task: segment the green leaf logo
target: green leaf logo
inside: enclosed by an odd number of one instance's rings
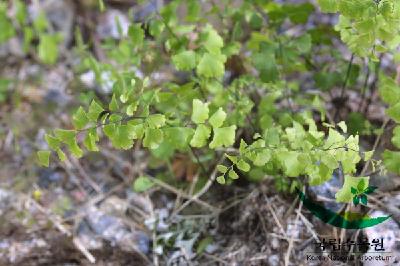
[[[306,208],[315,216],[324,222],[333,226],[346,229],[360,229],[374,226],[387,220],[392,216],[385,216],[374,218],[372,218],[361,216],[357,219],[353,219],[354,215],[353,214],[351,220],[347,214],[343,216],[324,207],[314,202],[308,198],[297,188],[295,188],[296,192]],[[365,194],[360,195],[362,196],[357,196],[353,197],[353,202],[356,206],[360,201],[366,205],[367,203],[367,198]]]
[[[366,188],[366,184],[364,179],[361,179],[357,185],[357,188],[351,187],[350,192],[354,195],[352,200],[354,205],[357,206],[360,202],[364,205],[367,205],[368,201],[367,195],[372,193],[378,188],[373,186],[367,186]]]

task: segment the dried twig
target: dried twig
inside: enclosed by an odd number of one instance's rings
[[[26,199],[35,206],[39,211],[43,213],[50,222],[62,233],[69,237],[72,237],[72,234],[69,229],[68,229],[60,222],[61,220],[57,215],[53,214],[50,210],[46,209],[37,202],[29,197]],[[88,259],[90,263],[94,264],[96,261],[95,257],[93,256],[81,242],[78,238],[73,237],[72,242],[78,251],[79,251]]]
[[[348,64],[346,75],[341,88],[340,96],[340,100],[343,100],[344,98],[344,96],[350,75],[354,59],[355,54],[353,53],[351,56],[350,60]],[[333,117],[333,120],[336,121],[338,117],[339,113],[339,108],[336,107]]]
[[[101,189],[92,179],[86,172],[75,157],[71,157],[66,160],[65,161],[66,166],[70,168],[72,168],[72,166],[76,168],[79,174],[97,193],[101,193]]]
[[[277,216],[275,211],[272,207],[272,204],[267,196],[265,194],[265,198],[267,202],[267,207],[271,213],[275,222],[278,226],[284,236],[285,235],[287,238],[287,235],[282,225],[282,224]]]
[[[92,255],[77,237],[74,237],[73,239],[73,243],[78,250],[90,261],[90,263],[94,264],[96,261],[95,257]]]
[[[373,154],[369,160],[367,161],[362,170],[360,174],[360,176],[363,176],[367,170],[368,168],[373,155],[374,155],[375,151],[376,150],[378,146],[384,131],[384,130],[389,122],[390,120],[391,119],[386,119],[382,125],[381,128],[382,133],[376,137],[372,150]]]
[[[216,176],[218,172],[217,167],[215,167],[209,178],[207,182],[201,190],[184,203],[170,215],[170,220],[180,212],[188,206],[188,205],[194,201],[200,200],[199,199],[200,197],[207,192],[215,180]],[[221,163],[224,159],[224,157],[223,155],[219,161],[218,161],[217,165]],[[213,207],[214,209],[216,208],[214,207]]]
[[[293,246],[293,242],[294,236],[292,233],[291,239],[290,237],[288,249],[285,258],[285,266],[288,266],[290,261],[290,256]],[[295,221],[295,227],[297,230],[298,223],[300,216],[301,211],[302,209],[303,203],[304,202],[300,201],[298,210]],[[303,191],[304,193],[304,188]]]
[[[319,238],[316,232],[313,228],[313,226],[309,220],[300,212],[297,210],[296,210],[299,215],[300,215],[300,219],[301,219],[303,223],[316,241],[319,241]]]
[[[177,195],[182,198],[187,199],[192,201],[190,202],[195,202],[200,205],[201,205],[206,208],[216,211],[219,209],[201,200],[197,197],[189,195],[164,182],[158,179],[149,176],[150,179],[155,183],[165,189]]]
[[[370,93],[370,97],[366,100],[366,104],[363,112],[365,116],[367,114],[371,103],[372,103],[372,99],[376,90],[379,79],[380,69],[382,64],[382,60],[384,53],[380,54],[378,63],[375,68],[374,80],[372,82],[369,87]],[[363,101],[359,104],[362,105]]]

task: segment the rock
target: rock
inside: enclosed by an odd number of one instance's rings
[[[18,76],[19,79],[24,82],[24,88],[21,92],[22,96],[31,102],[39,103],[43,104],[43,100],[49,103],[54,103],[61,107],[67,105],[72,98],[67,92],[69,84],[73,79],[73,75],[72,70],[63,64],[60,64],[47,71],[45,68],[38,65],[31,65],[23,66]]]
[[[23,40],[22,39],[17,37],[13,37],[0,46],[0,58],[12,57],[21,58],[25,57],[25,53],[23,52],[23,48],[22,44]]]
[[[39,179],[38,183],[39,187],[43,188],[47,188],[53,183],[57,183],[61,181],[65,176],[62,172],[56,171],[50,168],[41,168],[39,171]]]
[[[97,83],[95,78],[95,74],[91,69],[90,71],[83,73],[80,77],[80,81],[88,88],[97,90],[99,93],[104,94],[109,94],[111,93],[114,82],[111,78],[111,73],[109,72],[102,72],[100,78],[100,84]]]
[[[271,255],[268,258],[268,265],[274,266],[278,266],[279,265],[279,261],[280,261],[279,255],[275,254]]]
[[[0,216],[6,212],[10,207],[11,209],[11,204],[13,201],[13,196],[12,192],[8,191],[4,189],[0,188]]]
[[[35,79],[42,74],[44,70],[43,69],[40,65],[36,64],[29,64],[27,65],[22,67],[20,72],[19,75],[19,79],[24,80],[24,81],[28,79]]]
[[[398,265],[400,262],[400,241],[399,243],[400,235],[400,229],[398,224],[394,220],[390,219],[389,220],[375,226],[371,227],[365,229],[365,234],[368,238],[370,244],[373,239],[378,239],[383,238],[383,244],[385,251],[383,252],[390,252],[393,254],[382,254],[385,255],[392,255],[393,260],[387,262],[374,260],[372,261],[365,261],[364,264],[366,266],[375,266]],[[389,215],[380,211],[375,211],[371,213],[371,217],[386,216]],[[370,250],[371,252],[375,252],[374,250]],[[378,255],[376,254],[370,254],[373,255]]]
[[[91,250],[100,249],[104,246],[103,245],[102,239],[99,238],[95,235],[86,221],[82,221],[79,225],[77,229],[79,239],[87,249]]]
[[[43,77],[43,81],[42,83],[45,88],[47,92],[45,99],[47,102],[51,102],[55,103],[60,106],[66,106],[72,98],[71,96],[67,94],[67,90],[69,83],[73,80],[73,75],[70,69],[63,65],[60,65],[55,68],[51,70],[48,74]]]
[[[212,254],[218,250],[219,248],[220,247],[216,244],[210,244],[206,246],[205,251],[206,252],[210,254]]]
[[[151,15],[156,12],[160,10],[163,5],[163,0],[150,0],[152,1],[148,1],[137,9],[138,10],[134,12],[134,20],[139,22],[143,22]]]
[[[98,35],[100,39],[106,39],[108,38],[119,39],[124,36],[127,36],[128,30],[130,23],[129,19],[125,14],[120,11],[116,9],[107,9],[107,11],[102,14],[99,18],[98,24],[96,29]],[[120,25],[122,36],[120,36],[119,28]],[[118,25],[117,21],[119,22],[119,27]]]
[[[115,215],[120,217],[124,215],[126,212],[128,208],[128,203],[126,200],[119,198],[116,196],[111,196],[102,202],[99,209],[110,214]]]
[[[48,149],[48,145],[45,139],[45,135],[47,134],[46,130],[43,128],[39,128],[38,131],[37,135],[35,137],[35,143],[39,149],[43,150]]]
[[[129,232],[126,227],[121,220],[116,217],[112,216],[106,214],[94,207],[90,208],[86,217],[88,224],[94,233],[112,242],[116,242],[124,235]]]
[[[143,232],[139,231],[136,231],[134,235],[134,241],[136,244],[139,250],[140,251],[144,254],[148,254],[150,251],[150,240],[148,236],[148,235]]]
[[[87,87],[92,89],[95,88],[96,84],[95,79],[95,72],[90,70],[80,75],[80,81]]]
[[[145,223],[147,227],[151,230],[155,227],[158,232],[164,232],[168,230],[169,226],[166,222],[166,220],[169,216],[169,211],[165,208],[161,209],[157,209],[155,210],[155,214],[157,218],[156,220],[154,219],[149,219],[145,220]],[[155,223],[157,222],[156,226],[154,226],[154,222]]]
[[[74,20],[74,8],[73,4],[71,0],[65,0],[61,1],[57,0],[43,0],[39,1],[31,1],[31,3],[28,7],[28,12],[30,15],[32,21],[43,11],[45,12],[47,19],[51,24],[53,30],[61,34],[63,38],[63,45],[65,46],[69,44],[72,39],[73,26]]]
[[[273,237],[271,241],[271,247],[276,250],[280,247],[280,243],[278,239],[275,237]]]
[[[169,255],[167,263],[167,266],[179,265],[180,266],[188,266],[190,265],[189,261],[185,258],[185,255],[182,251],[178,250],[179,251],[175,251],[170,255]]]
[[[92,248],[97,248],[101,246],[96,240],[99,237],[104,240],[109,241],[112,246],[117,246],[122,250],[130,252],[137,251],[147,254],[150,249],[150,239],[144,232],[137,230],[133,230],[128,227],[121,218],[110,215],[93,206],[87,210],[87,215],[80,225],[78,231],[78,235],[81,241]]]
[[[340,189],[342,185],[341,181],[340,181],[337,173],[334,173],[329,181],[317,186],[310,186],[309,189],[317,198],[318,200],[318,196],[324,197],[324,198],[332,200],[333,201],[328,201],[318,202],[323,205],[327,208],[333,211],[337,211],[341,209],[341,204],[336,203],[335,200],[335,196],[336,192]]]
[[[397,177],[395,174],[388,173],[385,175],[375,174],[371,175],[370,180],[370,186],[376,186],[381,191],[389,191],[393,189],[396,185],[396,181]]]
[[[152,204],[151,200],[147,197],[144,197],[142,194],[134,192],[132,191],[134,190],[130,189],[127,192],[127,197],[129,205],[134,206],[138,208],[143,211],[146,215],[150,216],[150,215],[152,211]]]
[[[177,237],[174,244],[174,247],[178,248],[183,254],[186,258],[190,260],[195,257],[196,254],[193,251],[193,249],[194,245],[198,238],[199,234],[194,234],[190,236],[192,238],[188,239],[182,239],[184,238],[183,233],[182,233],[177,236]]]
[[[5,263],[6,261],[11,264],[17,265],[26,258],[35,254],[36,251],[44,248],[49,245],[42,239],[38,238],[31,238],[33,239],[22,241],[17,241],[13,239],[2,239],[0,242],[0,263]],[[6,264],[1,264],[4,265]]]

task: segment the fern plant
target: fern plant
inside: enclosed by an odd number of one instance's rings
[[[396,1],[386,0],[376,0],[372,1],[362,0],[353,1],[343,0],[339,1],[323,0],[318,0],[322,10],[326,12],[340,12],[339,22],[335,28],[340,32],[342,40],[346,43],[351,51],[356,55],[362,57],[366,57],[372,61],[379,61],[377,54],[390,53],[394,55],[396,62],[398,61],[398,53],[396,50],[400,43],[400,39],[398,35],[400,31],[400,5]],[[398,124],[400,121],[400,105],[398,100],[400,99],[400,88],[393,77],[378,72],[381,78],[379,86],[379,90],[381,98],[388,106],[386,113],[397,125],[394,129],[393,133],[392,142],[396,148],[400,148],[400,128]],[[400,170],[399,164],[400,160],[400,152],[386,150],[383,154],[383,161],[387,170],[399,174]]]
[[[58,56],[58,46],[62,39],[61,34],[54,31],[51,24],[43,11],[38,14],[34,17],[30,19],[28,15],[28,9],[26,5],[23,1],[17,0],[12,2],[12,7],[14,15],[10,17],[7,14],[8,7],[5,0],[0,2],[0,24],[2,31],[0,34],[0,44],[8,40],[13,37],[21,36],[23,40],[22,44],[23,54],[31,53],[35,55],[39,60],[42,63],[50,65],[56,63]],[[33,45],[36,41],[37,45]]]
[[[358,177],[357,165],[370,161],[374,151],[360,152],[359,135],[348,134],[346,123],[337,121],[326,112],[322,95],[342,83],[342,89],[349,85],[356,85],[361,73],[350,71],[357,68],[353,58],[377,61],[380,53],[392,53],[399,43],[400,4],[395,1],[351,0],[318,0],[321,10],[325,12],[341,13],[334,31],[325,26],[319,26],[293,34],[288,26],[305,25],[319,8],[309,3],[299,4],[279,4],[272,1],[245,1],[236,7],[226,0],[219,7],[211,1],[206,5],[194,0],[187,1],[173,0],[143,23],[130,25],[127,37],[116,40],[110,40],[103,45],[108,59],[100,63],[81,44],[82,69],[90,69],[95,73],[97,82],[101,82],[101,74],[107,71],[115,82],[109,102],[93,100],[88,107],[79,107],[73,115],[71,128],[56,129],[45,136],[49,149],[37,152],[40,165],[48,166],[51,154],[56,154],[61,161],[66,160],[66,150],[76,157],[84,156],[85,150],[95,152],[102,148],[96,144],[105,136],[116,149],[130,150],[137,141],[155,157],[167,161],[176,153],[204,154],[202,176],[218,170],[216,181],[226,185],[238,178],[255,172],[274,177],[278,188],[294,190],[304,180],[311,185],[318,185],[328,181],[337,168],[344,174],[344,187],[335,195],[339,202],[351,202],[354,198],[352,189],[362,180],[363,186],[368,187],[368,177]],[[396,122],[400,122],[400,91],[393,78],[382,73],[380,91],[383,99],[390,106],[386,113]],[[400,152],[387,150],[384,154],[385,165],[389,170],[400,173]],[[333,48],[333,41],[339,35],[353,54],[350,61]],[[335,60],[336,72],[325,69],[315,58],[329,52]],[[309,73],[313,76],[319,90],[310,90],[297,77]],[[180,75],[171,75],[161,80],[155,75],[166,67],[173,67]],[[400,129],[396,127],[393,142],[400,149]],[[177,16],[177,10],[185,10],[184,15]],[[226,158],[217,166],[218,156]],[[79,144],[77,139],[85,139]]]

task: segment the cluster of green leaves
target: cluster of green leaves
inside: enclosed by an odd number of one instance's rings
[[[312,72],[317,86],[324,91],[343,83],[347,65],[340,65],[340,70],[332,74],[316,65],[313,59],[313,47],[331,50],[333,32],[322,28],[310,29],[297,36],[281,31],[287,21],[295,25],[305,24],[315,9],[312,4],[279,4],[272,1],[244,1],[236,6],[225,0],[221,1],[222,9],[213,3],[208,9],[197,1],[173,0],[142,24],[131,24],[126,38],[107,40],[102,44],[109,62],[98,62],[87,50],[77,33],[77,43],[83,57],[82,70],[90,69],[95,73],[97,82],[101,82],[102,73],[109,73],[114,83],[108,104],[93,100],[88,109],[79,107],[73,116],[73,128],[68,130],[57,129],[45,136],[50,150],[38,152],[39,163],[48,167],[51,150],[62,160],[66,159],[65,148],[76,157],[83,157],[82,145],[89,151],[97,151],[101,137],[106,136],[116,149],[131,149],[135,141],[148,149],[154,157],[167,161],[177,152],[192,154],[193,150],[202,155],[196,163],[205,164],[203,176],[212,168],[218,154],[228,159],[215,167],[219,174],[216,180],[223,185],[242,176],[274,176],[278,188],[296,188],[304,178],[310,185],[319,185],[329,180],[338,168],[344,175],[344,187],[335,195],[339,202],[351,202],[353,189],[362,180],[368,187],[368,177],[357,177],[357,164],[371,160],[372,152],[360,153],[358,135],[348,131],[345,122],[327,124],[324,104],[318,94],[302,91],[299,83],[291,77],[307,72]],[[319,0],[323,11],[342,13],[337,27],[342,39],[357,56],[371,56],[371,51],[382,52],[395,46],[397,29],[398,9],[394,1],[340,0],[341,1]],[[387,114],[397,121],[399,112],[397,92],[389,92],[396,88],[393,80],[385,79],[387,102],[392,105]],[[174,76],[160,82],[153,74],[171,64],[176,70],[185,74],[184,80]],[[349,72],[348,83],[356,84],[360,68],[353,67]],[[154,185],[140,178],[136,189],[141,191]],[[217,27],[210,24],[208,17],[216,18],[221,25]],[[177,16],[177,9],[186,9],[185,16]],[[395,157],[398,162],[400,156],[395,151],[385,155]],[[344,61],[337,53],[331,52],[340,64]],[[396,130],[395,142],[399,143],[400,130]],[[388,164],[391,171],[400,164]],[[292,109],[291,102],[296,103],[297,111]],[[359,196],[366,190],[357,190]],[[231,65],[239,65],[239,71]]]
[[[400,43],[399,33],[400,29],[399,16],[400,18],[400,6],[396,0],[317,0],[323,12],[340,13],[339,22],[335,27],[340,33],[342,39],[348,46],[351,51],[360,56],[368,56],[373,60],[377,61],[376,52],[387,52],[397,47]]]
[[[399,33],[400,27],[400,5],[398,1],[390,0],[379,0],[375,1],[365,0],[355,0],[357,1],[343,0],[336,1],[328,0],[317,0],[321,7],[322,11],[334,13],[340,12],[339,21],[335,28],[340,32],[342,39],[355,54],[362,57],[366,57],[372,60],[379,61],[376,55],[379,53],[392,53],[396,57],[398,56],[395,50],[400,43]],[[396,124],[400,123],[400,88],[395,79],[384,73],[380,73],[379,90],[381,98],[388,106],[386,113]],[[395,173],[400,174],[400,152],[387,150],[382,155],[384,164],[387,170]],[[393,131],[392,142],[396,148],[400,148],[400,127],[398,124]],[[358,201],[357,196],[354,202]]]
[[[273,176],[278,175],[289,177],[297,178],[301,176],[307,176],[309,185],[319,185],[331,179],[333,173],[336,169],[340,169],[346,175],[345,182],[343,189],[351,191],[348,183],[352,178],[359,179],[354,177],[356,173],[356,166],[361,160],[358,136],[350,136],[346,138],[332,125],[326,124],[325,125],[329,132],[327,136],[324,132],[318,130],[314,120],[309,117],[305,116],[301,122],[293,121],[293,125],[284,129],[280,127],[270,128],[265,131],[263,135],[256,133],[252,143],[248,144],[243,140],[241,140],[238,155],[226,155],[231,162],[231,167],[221,165],[217,168],[222,175],[217,178],[221,183],[225,183],[225,176],[235,179],[239,176],[234,172],[234,166],[238,169],[244,172],[248,172],[251,168],[250,163],[255,167],[261,167],[265,173]],[[339,191],[336,197],[338,201],[348,201],[347,197]],[[337,125],[345,134],[347,131],[346,123],[342,122]],[[292,183],[292,190],[299,185],[299,179],[294,179]],[[364,152],[364,161],[368,161],[372,152]]]
[[[186,150],[190,147],[204,147],[209,140],[211,133],[211,126],[213,131],[213,138],[209,145],[212,150],[223,146],[228,147],[234,143],[236,125],[222,127],[226,118],[226,113],[220,108],[209,118],[209,112],[208,103],[204,103],[198,99],[193,99],[193,111],[190,119],[198,126],[195,130],[189,127],[180,126],[178,121],[174,121],[168,116],[158,113],[150,114],[148,109],[149,107],[146,101],[141,102],[136,99],[135,103],[125,100],[122,93],[118,100],[114,95],[107,109],[105,109],[95,101],[93,101],[86,112],[81,106],[73,116],[73,121],[74,129],[70,130],[56,129],[53,134],[45,136],[47,142],[52,150],[57,153],[60,160],[64,161],[66,157],[62,150],[62,146],[66,146],[74,157],[81,157],[84,153],[77,143],[78,134],[84,134],[83,146],[89,151],[98,151],[97,142],[99,141],[98,128],[101,127],[103,134],[109,138],[113,146],[118,149],[131,149],[135,140],[140,139],[144,147],[154,150],[159,149],[161,144],[168,145],[165,149],[180,150]],[[42,164],[48,166],[49,162],[49,151],[39,151],[39,159]],[[149,95],[143,93],[145,100]],[[123,113],[119,112],[123,109]],[[132,96],[136,94],[129,94]]]
[[[366,179],[362,179],[358,181],[357,187],[351,187],[351,192],[354,196],[353,197],[353,202],[356,207],[359,204],[360,200],[362,204],[367,205],[368,201],[367,195],[368,195],[374,192],[377,188],[378,187],[370,186],[366,185],[365,180]]]
[[[10,17],[8,15],[8,5],[5,1],[0,2],[0,26],[1,30],[0,35],[0,45],[11,38],[18,35],[23,36],[23,46],[22,48],[24,53],[29,53],[32,46],[35,50],[34,53],[36,54],[40,61],[46,64],[53,64],[57,61],[58,55],[58,44],[62,41],[62,36],[54,32],[44,12],[38,14],[33,21],[29,19],[27,7],[23,0],[12,1],[14,16]],[[32,44],[38,41],[38,44],[34,46]]]
[[[394,79],[389,77],[383,77],[383,79],[381,80],[379,89],[381,98],[388,106],[386,113],[397,125],[393,131],[392,143],[396,148],[400,149],[400,93],[400,86],[396,83]],[[383,154],[383,161],[387,170],[395,173],[400,174],[400,151],[394,151],[386,150]]]
[[[199,47],[201,47],[198,52],[191,50],[183,50],[172,56],[172,60],[178,70],[189,71],[195,68],[198,76],[208,78],[219,78],[223,76],[225,71],[224,64],[226,60],[226,55],[221,52],[221,48],[224,46],[223,40],[221,37],[211,25],[208,25],[203,29],[202,34],[203,35],[200,39]]]
[[[335,1],[329,0],[317,0],[321,7],[322,11],[334,13],[340,12],[339,22],[334,28],[340,32],[342,40],[346,43],[351,51],[356,55],[367,58],[373,61],[379,61],[376,55],[379,53],[390,53],[394,54],[395,58],[399,55],[394,51],[400,43],[399,33],[400,9],[400,2],[392,0],[379,0],[375,1],[363,0],[358,0],[354,1],[344,0]],[[394,78],[388,76],[384,73],[380,73],[379,90],[381,98],[388,106],[386,113],[397,125],[393,131],[392,143],[396,148],[400,148],[400,106],[400,87]],[[400,152],[387,150],[382,155],[384,164],[387,170],[395,173],[400,174]],[[364,204],[367,204],[367,194],[372,193],[376,188],[365,186],[360,179],[356,190],[355,186],[350,188],[351,192],[354,196],[353,201],[356,206],[360,201]],[[353,180],[351,184],[355,185],[357,181]],[[346,187],[350,187],[349,181]],[[348,188],[346,194],[348,195]]]
[[[337,201],[342,202],[351,202],[353,199],[353,204],[357,202],[358,205],[359,200],[363,194],[363,191],[368,187],[369,183],[369,177],[356,177],[352,175],[346,175],[345,174],[343,187],[336,193],[336,197]],[[362,199],[362,200],[363,205],[366,199]],[[357,189],[354,193],[354,188],[358,188]]]
[[[2,43],[6,41],[15,35],[15,30],[10,20],[7,15],[7,7],[6,3],[1,2],[0,5],[0,26],[2,30],[0,34],[0,43]]]
[[[0,78],[0,103],[3,103],[7,98],[7,93],[9,88],[13,81],[10,79],[8,79]]]

